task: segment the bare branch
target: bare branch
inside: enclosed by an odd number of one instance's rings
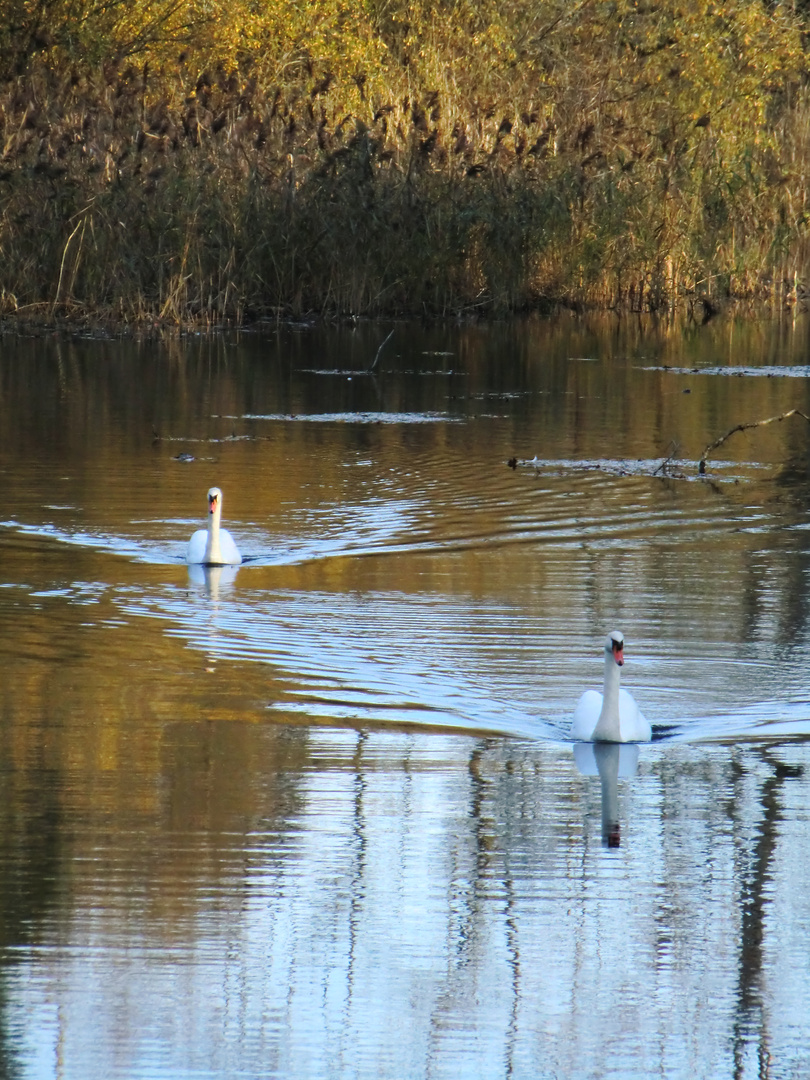
[[[383,349],[394,333],[394,328],[389,333],[379,347],[372,363],[368,369],[369,373],[374,371]]]
[[[673,460],[674,460],[680,446],[673,440],[670,444],[669,453],[653,471],[651,475],[655,476],[660,472],[664,474],[668,466]]]
[[[758,421],[738,424],[712,443],[707,446],[703,452],[699,464],[699,473],[704,475],[708,454],[723,444],[732,434],[754,428],[765,426],[775,422],[779,422],[792,416],[796,415],[801,417],[810,423],[810,418],[798,409],[793,409],[783,414]]]

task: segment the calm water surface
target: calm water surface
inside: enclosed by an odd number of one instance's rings
[[[568,320],[434,331],[401,324],[367,373],[390,326],[181,339],[165,345],[56,339],[0,342],[0,1070],[1,1078],[351,1078],[810,1077],[810,481],[810,425],[798,417],[735,434],[710,454],[706,477],[696,475],[703,449],[732,427],[797,408],[810,415],[810,339],[806,322],[672,327]],[[624,680],[654,725],[655,742],[638,748],[573,746],[567,731],[580,692],[601,683],[603,635],[616,627],[626,634]],[[247,560],[237,571],[189,572],[182,555],[213,483],[224,489],[224,518]]]

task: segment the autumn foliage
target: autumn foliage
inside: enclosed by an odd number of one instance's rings
[[[214,322],[304,315],[499,312],[553,304],[620,306],[645,311],[731,296],[798,301],[808,269],[806,178],[810,165],[810,103],[807,84],[807,21],[799,5],[751,2],[674,4],[468,0],[443,3],[325,0],[263,2],[0,0],[0,307],[5,315],[41,321],[67,317],[124,321]]]

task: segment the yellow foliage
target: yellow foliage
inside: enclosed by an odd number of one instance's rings
[[[164,305],[221,311],[232,305],[234,266],[245,272],[239,304],[258,311],[292,301],[361,311],[382,302],[407,306],[420,288],[441,309],[451,294],[476,305],[484,287],[522,303],[534,293],[649,296],[651,281],[662,295],[717,275],[755,285],[760,261],[796,275],[808,249],[805,175],[810,171],[810,91],[804,90],[806,20],[791,5],[747,0],[644,0],[131,0],[0,0],[0,74],[9,90],[0,118],[8,172],[16,153],[22,171],[66,199],[65,211],[50,203],[58,233],[49,258],[62,268],[55,296],[74,295],[81,280],[79,249],[91,242],[91,225],[73,235],[88,206],[101,218],[103,198],[129,198],[151,208],[159,253],[142,277]],[[111,238],[120,225],[132,239],[133,263],[145,248],[146,217],[116,209],[105,216]],[[0,201],[0,234],[20,236],[20,259],[27,258],[26,213]],[[254,266],[232,252],[260,247],[254,226],[257,205],[284,241],[260,249]],[[37,94],[18,93],[12,86],[28,72]],[[0,190],[0,198],[25,199],[28,185]],[[169,234],[176,236],[171,273],[164,255]],[[51,93],[56,101],[48,119],[37,112]],[[196,221],[210,222],[213,236],[202,241]],[[19,282],[11,275],[0,286],[16,297]],[[404,272],[407,236],[413,272]],[[354,244],[355,264],[343,257]]]

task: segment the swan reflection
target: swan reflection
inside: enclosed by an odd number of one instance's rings
[[[202,564],[188,564],[188,576],[190,584],[203,589],[214,600],[218,599],[221,590],[225,592],[232,588],[239,570],[239,565],[223,565],[209,566]]]
[[[596,743],[575,743],[573,750],[577,770],[583,775],[599,775],[601,786],[602,840],[607,847],[619,847],[621,840],[618,807],[618,779],[636,776],[640,750],[637,744],[600,742]]]
[[[220,598],[233,590],[235,579],[239,569],[238,565],[223,565],[209,566],[201,564],[189,564],[188,569],[189,584],[211,601],[203,624],[205,628],[204,640],[207,657],[206,671],[211,672],[215,671],[216,661],[220,645],[220,631],[218,620]]]

